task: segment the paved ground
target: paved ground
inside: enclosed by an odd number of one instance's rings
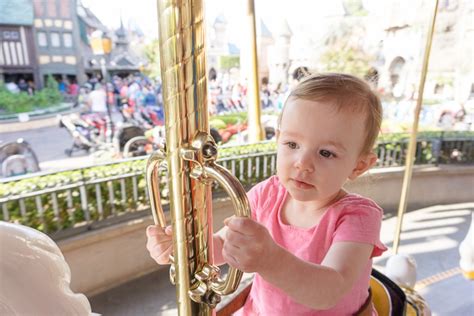
[[[59,119],[54,116],[46,118],[28,121],[23,123],[19,122],[6,124],[2,124],[0,128],[0,143],[17,141],[15,140],[22,138],[30,144],[40,163],[40,169],[43,171],[55,171],[70,168],[76,168],[94,164],[94,157],[88,154],[84,151],[75,151],[70,158],[65,153],[65,149],[71,148],[73,141],[71,134],[66,128],[59,127]],[[121,117],[119,113],[113,112],[114,123],[121,121]]]
[[[435,316],[474,315],[474,282],[464,279],[460,273],[458,246],[467,233],[471,220],[471,215],[474,211],[474,203],[470,203],[436,206],[412,211],[405,215],[404,226],[399,253],[405,253],[410,254],[416,259],[418,268],[418,280],[417,287],[419,292],[427,301]],[[91,298],[92,311],[106,315],[122,316],[151,315],[176,315],[174,289],[169,283],[167,268],[156,272]],[[384,220],[382,231],[382,239],[390,248],[393,240],[393,233],[396,221],[393,216]],[[388,253],[374,262],[377,267],[383,267],[389,255]]]
[[[39,128],[20,131],[8,132],[2,133],[1,138],[2,141],[7,142],[16,141],[18,138],[22,138],[31,145],[40,162],[62,159],[67,157],[64,152],[65,148],[70,148],[72,144],[72,138],[65,128],[60,128],[59,125],[55,125]],[[75,155],[79,156],[79,152]],[[81,156],[85,155],[81,152]]]

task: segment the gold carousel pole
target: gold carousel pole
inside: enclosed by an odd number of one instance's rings
[[[161,207],[160,188],[165,182],[169,188],[171,221],[173,233],[173,255],[171,259],[170,277],[172,283],[176,285],[177,308],[179,316],[190,315],[213,315],[221,296],[230,294],[236,290],[242,275],[241,271],[230,267],[226,278],[221,280],[218,268],[213,265],[212,199],[211,186],[213,181],[217,181],[230,196],[236,216],[250,216],[250,207],[245,190],[236,178],[227,170],[216,164],[217,154],[217,146],[209,133],[205,48],[205,26],[202,0],[158,0],[159,37],[160,45],[160,65],[163,83],[163,99],[165,116],[166,146],[151,155],[147,163],[146,172],[147,187],[150,205],[155,223],[163,227],[167,225],[165,216]],[[167,173],[166,179],[162,174],[166,169]]]
[[[259,86],[258,69],[257,43],[256,34],[256,24],[254,0],[247,0],[247,14],[249,31],[250,39],[251,37],[248,53],[250,55],[251,71],[249,74],[247,91],[248,95],[248,116],[249,142],[252,143],[262,141],[264,138],[264,134],[261,122],[260,90]]]
[[[419,118],[422,105],[424,89],[428,68],[430,54],[438,7],[438,0],[435,0],[435,3],[427,37],[419,85],[418,90],[418,94],[411,134],[409,142],[408,151],[406,157],[406,163],[403,181],[401,196],[398,211],[397,223],[393,246],[393,253],[397,255],[400,242],[400,238],[403,221],[403,217],[407,207],[408,195],[410,188],[416,149]]]

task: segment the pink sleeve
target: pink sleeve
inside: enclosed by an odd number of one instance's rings
[[[253,220],[256,220],[257,217],[256,214],[258,207],[258,196],[259,196],[258,192],[259,186],[257,185],[253,187],[247,192],[247,197],[248,197],[251,209],[251,216]]]
[[[374,245],[374,249],[370,257],[376,257],[381,255],[387,249],[380,240],[380,234],[383,211],[375,206],[367,205],[348,205],[339,220],[333,238],[333,242],[344,241],[366,243]]]

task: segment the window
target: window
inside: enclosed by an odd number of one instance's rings
[[[37,34],[38,46],[41,47],[47,47],[47,37],[45,32],[38,32]]]
[[[60,38],[59,33],[55,32],[50,33],[51,45],[53,47],[59,47],[61,46],[60,42]]]
[[[73,46],[72,37],[72,33],[63,33],[63,39],[64,47],[71,47]]]
[[[4,40],[19,40],[20,36],[18,31],[3,31],[3,32],[2,36]]]

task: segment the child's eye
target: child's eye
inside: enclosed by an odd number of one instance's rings
[[[295,149],[297,148],[297,144],[294,142],[287,142],[286,145],[291,149]]]
[[[335,155],[331,152],[327,150],[320,150],[319,153],[322,157],[326,158],[335,157]]]

